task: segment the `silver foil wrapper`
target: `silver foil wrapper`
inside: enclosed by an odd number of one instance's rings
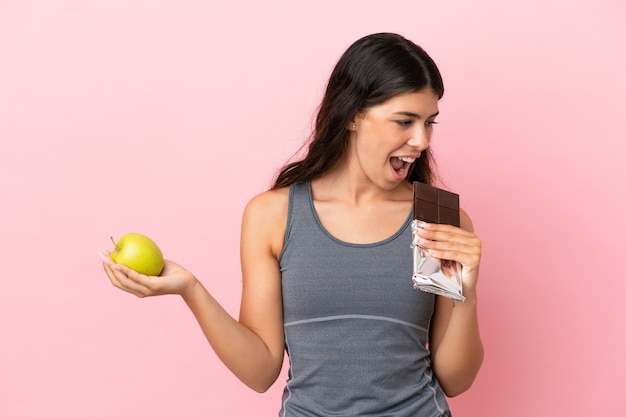
[[[430,257],[427,251],[422,248],[417,244],[418,240],[417,231],[422,222],[419,220],[413,220],[411,224],[412,230],[412,241],[411,246],[413,258],[413,274],[412,279],[414,288],[419,289],[423,291],[440,295],[463,302],[465,298],[462,294],[461,266],[458,262],[446,260],[439,260]]]

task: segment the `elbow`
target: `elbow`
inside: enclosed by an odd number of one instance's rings
[[[448,370],[438,378],[440,386],[446,397],[453,398],[469,390],[473,384],[481,367],[483,360],[483,354],[481,349],[481,353],[472,364],[464,369]]]
[[[256,386],[250,386],[251,389],[256,392],[261,394],[266,392],[271,386],[272,385],[260,385]]]
[[[258,375],[254,378],[251,378],[247,380],[240,378],[243,383],[247,386],[254,391],[258,393],[264,393],[269,390],[274,383],[278,378],[280,372],[272,372],[271,374],[267,374],[263,376]]]
[[[456,375],[439,382],[442,389],[446,397],[452,398],[457,396],[469,390],[473,384],[475,380],[478,373],[478,369],[476,369],[472,372],[467,373],[460,375]]]
[[[446,397],[451,398],[455,397],[467,391],[473,385],[473,380],[464,383],[448,384],[452,386],[447,386],[441,385],[443,391]]]
[[[270,389],[279,377],[282,368],[283,360],[283,356],[279,356],[274,359],[270,357],[256,361],[246,361],[245,363],[239,362],[235,363],[233,367],[229,368],[234,375],[246,386],[257,393],[263,393]]]
[[[251,383],[245,384],[254,391],[258,393],[264,393],[269,390],[270,386],[271,387],[275,381],[275,379],[273,380],[264,381],[260,381],[253,383]]]

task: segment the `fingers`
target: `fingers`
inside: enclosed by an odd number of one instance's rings
[[[457,261],[463,265],[469,267],[477,266],[481,255],[481,248],[482,244],[475,234],[451,225],[425,224],[418,228],[417,233],[419,238],[418,245],[423,248],[428,250],[429,254],[436,258],[443,259],[447,259]]]
[[[442,264],[444,260],[448,260],[458,262],[461,266],[461,271],[463,286],[463,292],[469,294],[475,291],[477,283],[482,249],[482,243],[474,233],[454,226],[434,224],[424,224],[417,228],[418,241],[417,244],[428,252],[429,256],[441,260]]]
[[[146,283],[147,277],[123,265],[114,263],[110,257],[110,254],[106,251],[99,252],[99,255],[103,261],[103,265],[106,275],[114,286],[124,291],[141,298],[152,295],[153,291]]]
[[[478,239],[474,233],[452,225],[428,223],[421,222],[418,227],[418,233],[423,236],[431,240],[450,240],[461,241],[465,238]]]

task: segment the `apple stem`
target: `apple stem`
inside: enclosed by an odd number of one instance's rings
[[[110,238],[116,248],[117,245],[113,237],[111,236]]]

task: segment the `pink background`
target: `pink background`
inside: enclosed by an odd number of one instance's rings
[[[446,186],[460,193],[484,243],[479,313],[487,358],[472,391],[450,401],[456,416],[577,416],[626,415],[622,392],[626,382],[624,243],[624,193],[626,145],[626,4],[622,0],[438,1],[265,1],[135,0],[5,0],[0,2],[0,257],[2,268],[0,303],[0,416],[271,416],[277,413],[284,375],[267,394],[256,394],[237,381],[213,354],[183,302],[175,296],[140,300],[114,289],[103,274],[97,251],[111,247],[109,237],[136,230],[153,236],[167,255],[190,268],[234,316],[238,314],[240,287],[238,243],[241,212],[247,200],[267,187],[274,173],[306,137],[327,76],[342,51],[358,37],[375,31],[397,31],[425,47],[440,65],[447,88],[433,145]]]

